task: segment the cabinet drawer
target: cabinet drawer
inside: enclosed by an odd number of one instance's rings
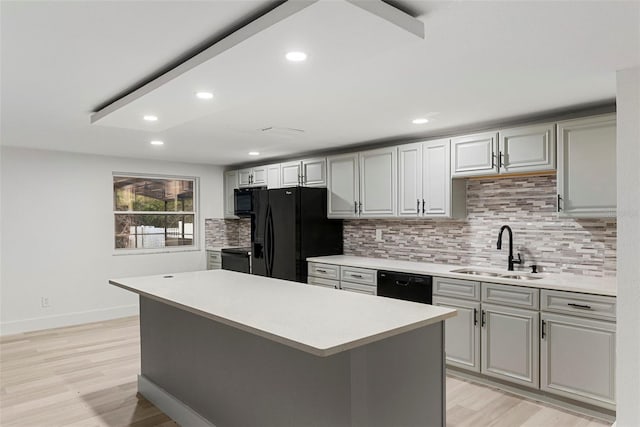
[[[311,285],[319,286],[336,289],[339,289],[340,285],[340,282],[336,280],[333,280],[322,278],[313,277],[309,276],[307,280],[307,283]]]
[[[330,279],[339,280],[339,266],[328,264],[309,262],[308,265],[308,275],[310,276]]]
[[[366,269],[354,267],[344,266],[340,267],[341,277],[340,275],[341,281],[345,281],[354,283],[358,283],[371,285],[375,286],[377,283],[377,270]]]
[[[616,321],[616,297],[586,294],[562,291],[542,290],[541,297],[541,310],[546,311],[577,315],[586,317]]]
[[[359,284],[347,282],[341,282],[340,285],[343,290],[352,292],[368,294],[372,295],[376,295],[377,291],[376,286]]]
[[[480,300],[480,282],[445,278],[435,277],[433,284],[433,294],[473,300],[478,301]]]
[[[537,310],[539,309],[539,290],[531,288],[500,284],[486,283],[482,283],[481,288],[481,301],[488,302]]]

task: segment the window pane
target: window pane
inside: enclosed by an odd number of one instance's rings
[[[194,180],[164,179],[157,179],[137,177],[124,177],[114,176],[114,211],[169,211],[176,212],[183,211],[194,212],[193,198]]]
[[[194,233],[194,215],[170,214],[115,214],[115,248],[120,249],[134,249],[138,248],[149,249],[177,246],[188,246],[193,245]]]

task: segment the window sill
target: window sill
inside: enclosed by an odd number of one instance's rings
[[[197,252],[201,252],[202,249],[198,247],[188,247],[190,248],[178,249],[180,248],[162,249],[125,249],[115,250],[112,254],[112,256],[117,256],[140,255],[148,255],[167,254],[176,253]]]

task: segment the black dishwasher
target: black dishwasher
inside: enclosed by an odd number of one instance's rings
[[[430,304],[432,303],[432,277],[428,276],[386,271],[377,271],[377,295],[415,302]]]

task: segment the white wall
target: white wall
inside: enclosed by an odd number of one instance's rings
[[[108,284],[110,278],[205,269],[204,236],[204,218],[223,217],[222,167],[186,164],[2,147],[1,157],[1,199],[0,318],[0,333],[6,334],[100,320],[137,313],[137,298],[132,294]],[[136,255],[114,255],[112,176],[113,171],[122,172],[195,176],[200,177],[200,251]],[[41,308],[42,296],[49,298],[51,308]]]
[[[617,321],[617,427],[640,427],[640,213],[640,139],[640,67],[617,72],[617,203],[618,221],[617,244],[617,279],[618,287],[617,302],[618,306]]]

